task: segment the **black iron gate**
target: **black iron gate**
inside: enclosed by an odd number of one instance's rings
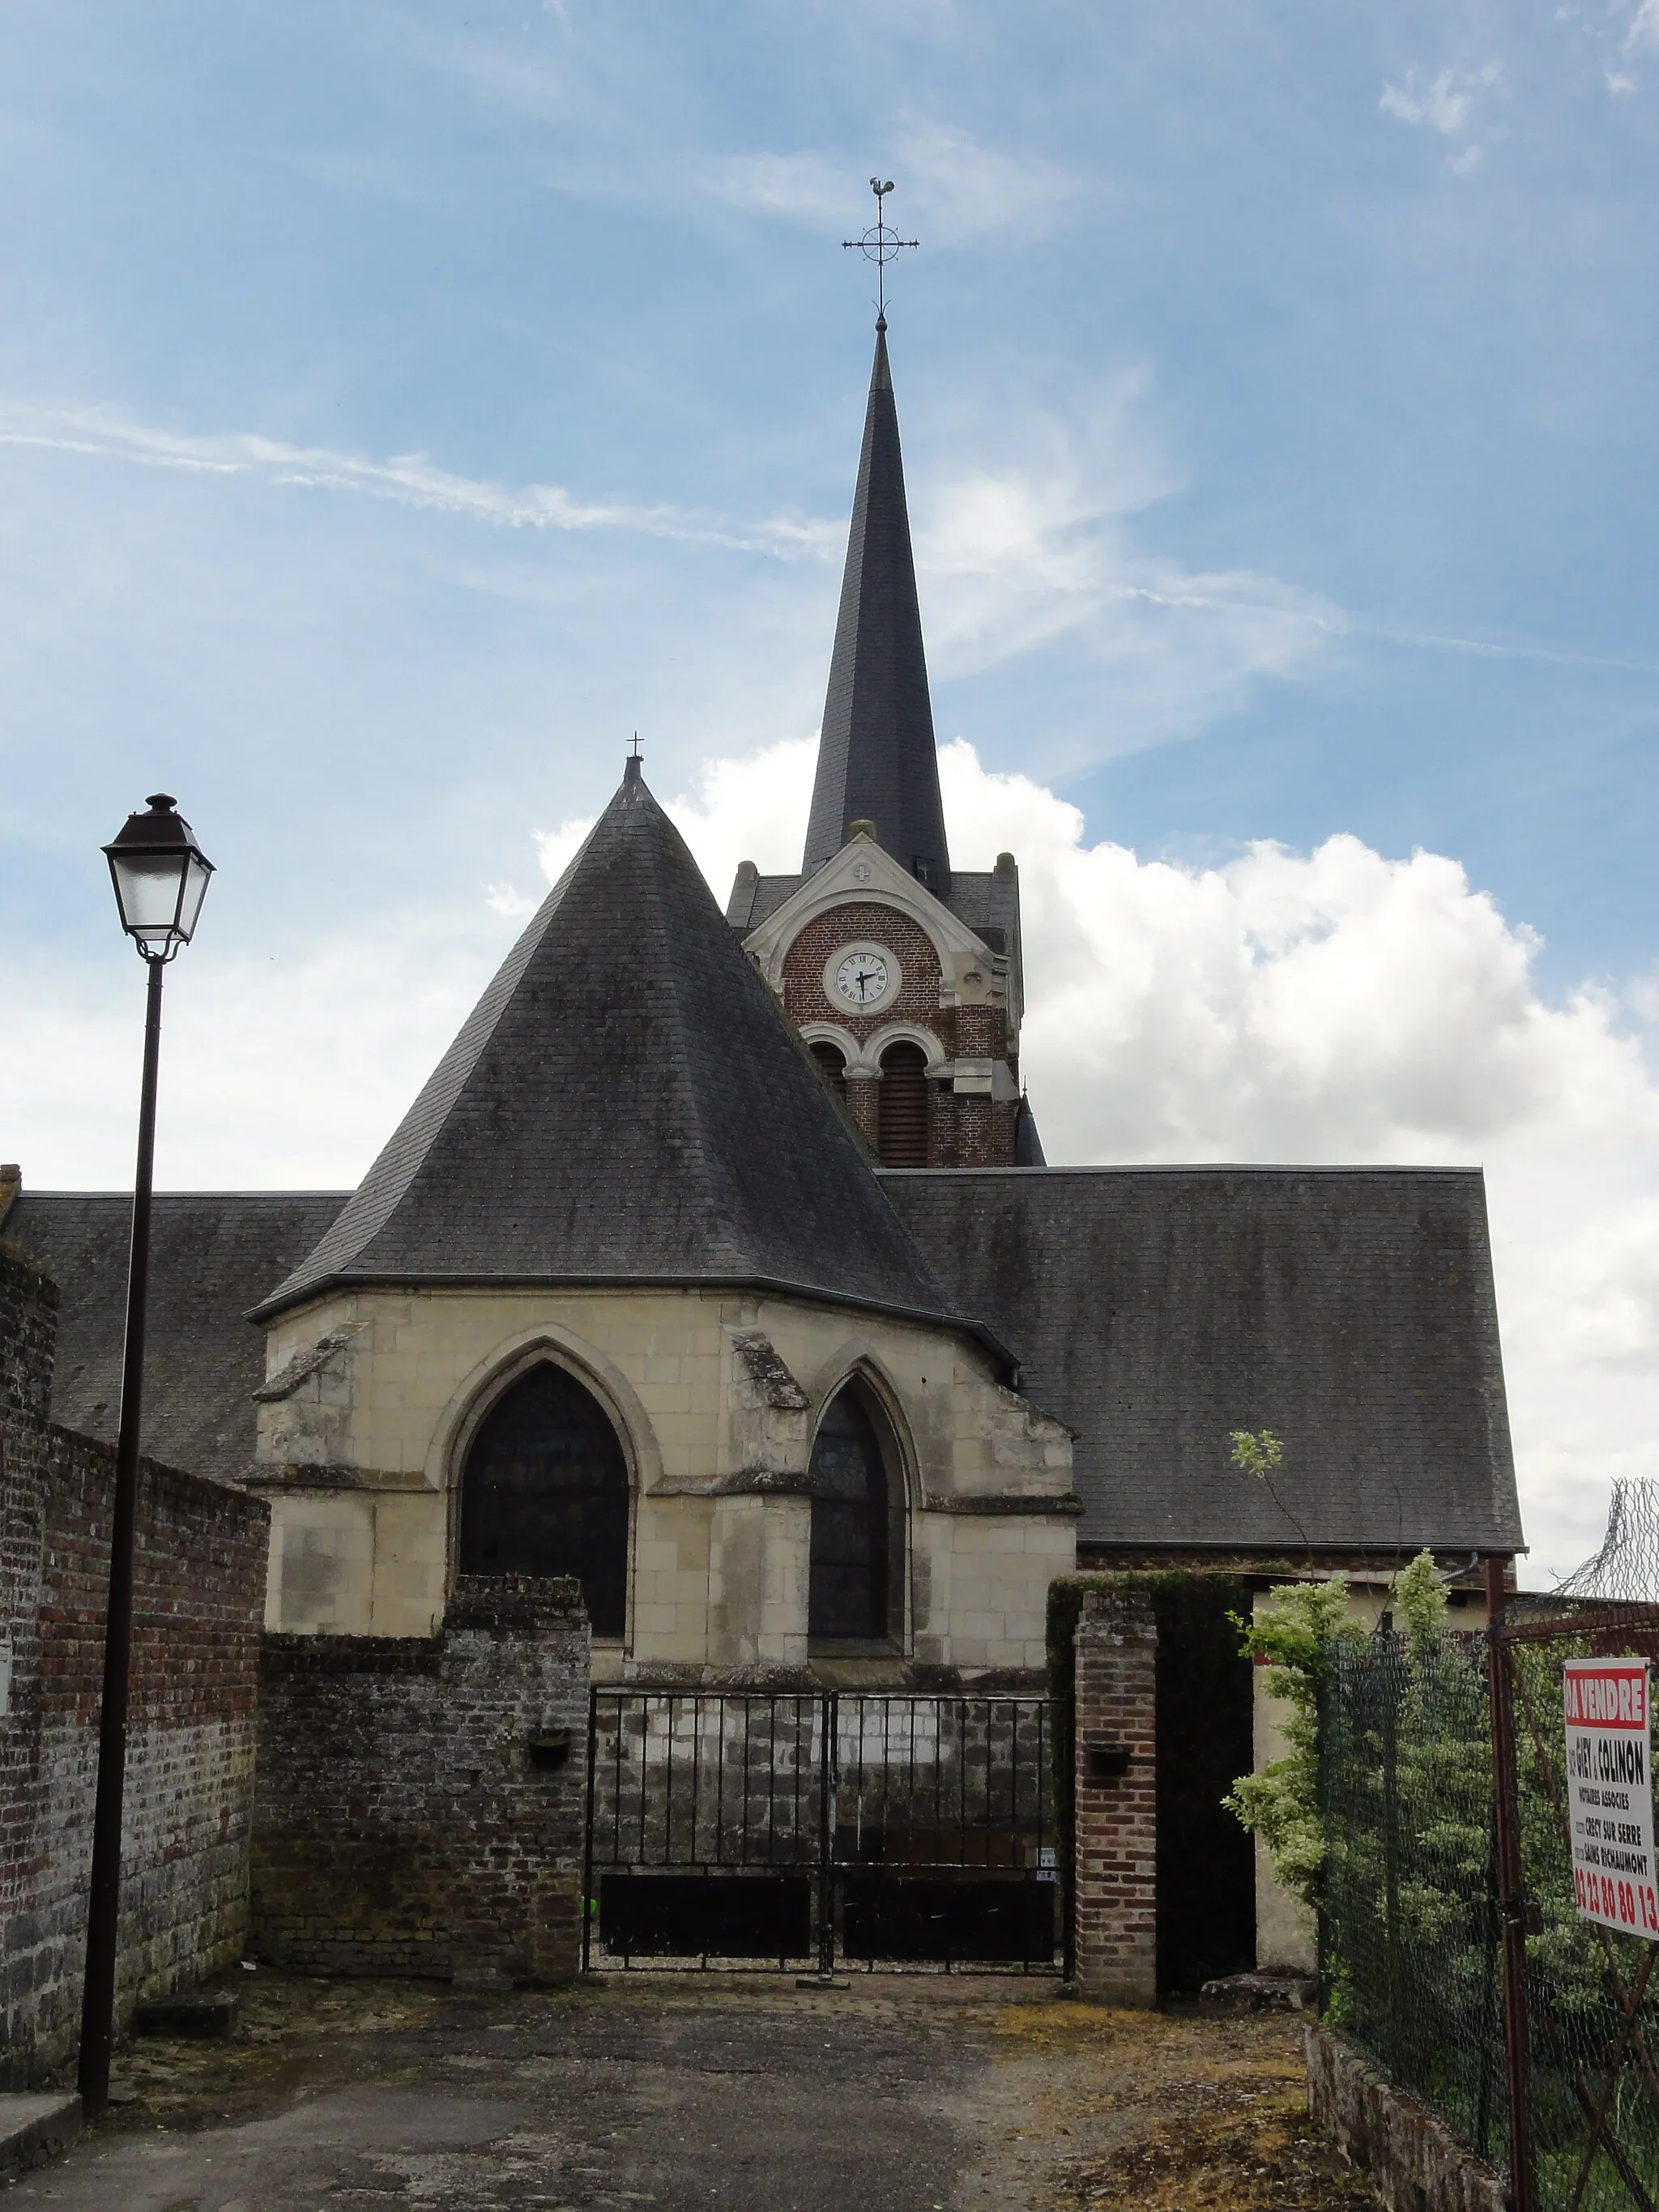
[[[1032,1968],[1053,1964],[1057,1941],[1049,1711],[1042,1697],[843,1692],[752,1692],[597,1688],[592,1693],[589,1754],[584,1964],[673,1964],[831,1970],[836,1964],[930,1964],[950,1968]]]

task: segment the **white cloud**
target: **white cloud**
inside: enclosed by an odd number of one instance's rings
[[[1408,71],[1403,84],[1386,83],[1379,102],[1380,110],[1411,125],[1425,125],[1446,137],[1459,137],[1469,127],[1480,94],[1497,86],[1502,75],[1496,64],[1488,64],[1477,70],[1465,70],[1454,66],[1446,67],[1425,86],[1415,69]]]
[[[724,908],[739,860],[753,860],[763,872],[789,872],[799,866],[817,744],[817,735],[785,740],[740,757],[716,757],[705,763],[696,775],[692,793],[665,799],[665,809],[684,837],[717,900]],[[583,817],[535,834],[542,872],[549,884],[556,881],[592,827],[594,818]]]
[[[920,479],[915,502],[917,561],[927,604],[929,654],[942,674],[965,675],[1068,638],[1117,674],[1140,702],[1138,712],[1121,719],[1140,744],[1183,730],[1220,712],[1251,679],[1302,672],[1346,627],[1340,611],[1316,594],[1249,570],[1196,571],[1137,542],[1136,518],[1176,488],[1135,416],[1143,380],[1127,378],[1069,424],[1029,409],[1021,429],[1022,449],[975,467]]]
[[[945,678],[969,675],[1057,646],[1086,656],[1091,665],[1091,715],[1073,726],[1058,719],[1046,734],[1042,768],[1050,775],[1188,733],[1234,708],[1255,682],[1304,675],[1348,628],[1342,611],[1312,592],[1249,568],[1199,571],[1146,544],[1146,514],[1180,487],[1148,424],[1147,378],[1136,372],[1085,396],[1063,412],[1027,407],[1016,432],[989,402],[960,401],[951,437],[932,445],[950,464],[914,467],[911,503],[932,667]],[[422,453],[378,458],[273,439],[254,431],[203,432],[156,427],[107,408],[0,399],[0,445],[59,457],[65,471],[84,463],[177,473],[207,487],[239,483],[388,503],[431,520],[514,534],[659,542],[755,556],[782,568],[838,568],[846,543],[843,517],[736,517],[662,503],[647,505],[585,498],[558,484],[511,485],[462,477]],[[501,594],[543,587],[539,572],[521,561],[467,571],[473,586]]]
[[[1510,1400],[1535,1582],[1595,1549],[1613,1475],[1659,1468],[1659,1092],[1644,1056],[1640,1024],[1659,997],[1650,978],[1620,997],[1587,987],[1554,1003],[1537,988],[1537,941],[1443,855],[1389,858],[1344,835],[1304,854],[1263,842],[1207,868],[1144,859],[1109,840],[1087,843],[1079,811],[1028,776],[990,775],[960,741],[940,756],[953,851],[962,866],[985,866],[1005,848],[1020,860],[1030,1004],[1023,1065],[1051,1159],[1484,1163],[1487,1174]],[[391,915],[374,931],[257,960],[216,956],[205,939],[170,984],[159,1181],[169,1188],[341,1186],[358,1178],[455,1032],[534,897],[498,884],[459,910]],[[128,1176],[139,993],[137,965],[115,954],[100,971],[22,979],[8,1000],[8,1052],[0,1064],[0,1157],[21,1159],[34,1187],[119,1186]],[[805,737],[707,763],[690,789],[665,802],[723,905],[738,859],[778,872],[798,866],[816,744]],[[556,876],[591,823],[574,820],[536,839],[545,874]]]
[[[1659,51],[1659,0],[1640,0],[1631,21],[1625,40],[1626,51],[1634,52],[1645,49]]]

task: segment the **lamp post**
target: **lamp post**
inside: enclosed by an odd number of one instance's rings
[[[120,1860],[131,1631],[133,1565],[140,1439],[153,1157],[163,972],[167,964],[193,934],[212,869],[169,795],[155,794],[143,814],[134,813],[106,851],[123,926],[148,965],[148,995],[114,1492],[78,2081],[85,2116],[95,2118],[107,2105],[113,2026],[120,1881]]]

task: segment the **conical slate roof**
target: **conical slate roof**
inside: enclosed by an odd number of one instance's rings
[[[335,1282],[635,1282],[768,1285],[943,1317],[946,1304],[764,981],[735,942],[684,842],[631,763],[620,790],[504,963],[393,1137],[311,1256],[263,1303],[259,1318]]]
[[[874,821],[878,842],[945,900],[950,896],[951,876],[896,408],[887,356],[884,318],[879,324],[803,868],[808,877],[845,845],[855,819]]]

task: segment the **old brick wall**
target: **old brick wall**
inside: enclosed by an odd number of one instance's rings
[[[73,2051],[78,2030],[114,1462],[110,1449],[47,1422],[56,1297],[52,1284],[18,1255],[0,1249],[0,1631],[10,1643],[9,1701],[0,1724],[0,2080],[8,2087],[31,2083]],[[246,1930],[258,1653],[268,1542],[269,1508],[244,1493],[146,1462],[141,1463],[135,1567],[135,1622],[125,1791],[118,2010],[124,2016],[137,1996],[167,1994],[207,1978],[239,1958]]]
[[[266,1638],[261,1672],[260,1745],[253,1856],[252,1946],[258,1955],[296,1970],[353,1973],[414,1972],[464,1979],[563,1980],[580,1966],[590,1633],[575,1583],[514,1577],[459,1578],[438,1636],[431,1638],[271,1635]]]
[[[1113,2005],[1151,2007],[1157,2000],[1156,1665],[1158,1637],[1150,1601],[1141,1591],[1091,1588],[1085,1595],[1075,1640],[1075,1816],[1073,1915],[1076,1979],[1084,1996]]]

